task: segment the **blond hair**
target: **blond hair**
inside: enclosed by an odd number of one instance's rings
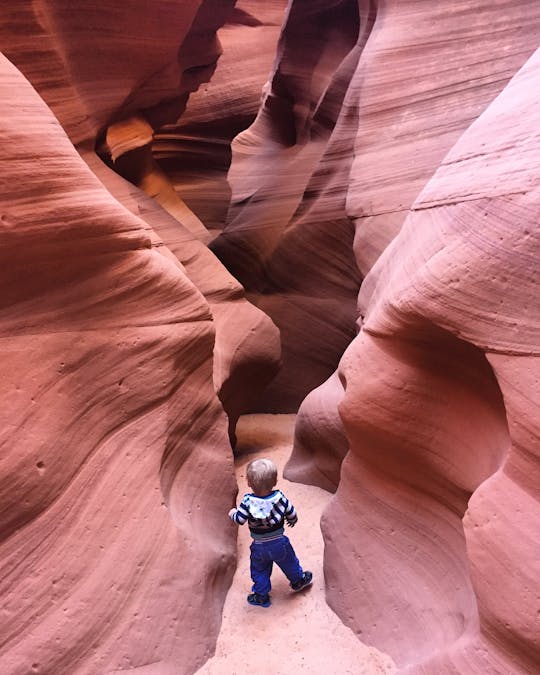
[[[265,458],[256,459],[249,463],[247,470],[247,480],[249,485],[253,490],[255,494],[266,494],[272,491],[277,481],[277,468],[272,460]]]

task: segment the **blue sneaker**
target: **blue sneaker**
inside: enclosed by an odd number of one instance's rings
[[[297,582],[291,585],[292,591],[298,592],[312,584],[313,574],[309,571],[305,571],[302,578]]]
[[[270,596],[268,595],[261,595],[256,593],[252,593],[247,596],[247,602],[250,604],[255,606],[268,607],[271,605]]]

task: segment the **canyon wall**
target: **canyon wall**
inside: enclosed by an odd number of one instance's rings
[[[347,177],[345,212],[354,224],[354,258],[364,279],[358,301],[358,334],[342,358],[338,371],[307,396],[299,411],[295,447],[286,474],[338,492],[322,520],[326,546],[325,566],[330,604],[361,639],[390,653],[404,672],[531,673],[539,667],[538,597],[536,592],[539,503],[536,413],[530,412],[536,394],[538,337],[535,298],[538,252],[538,107],[534,93],[538,87],[538,44],[540,9],[533,3],[469,3],[380,2],[345,100],[356,101],[354,154]]]
[[[337,492],[323,518],[327,591],[329,603],[361,639],[391,654],[403,673],[528,673],[538,671],[538,527],[539,517],[538,398],[539,108],[538,104],[540,8],[535,0],[435,3],[423,0],[291,0],[274,55],[284,3],[219,0],[96,2],[75,7],[67,0],[24,0],[2,7],[0,79],[3,175],[1,179],[3,391],[0,554],[3,604],[1,658],[3,672],[114,672],[146,666],[144,672],[191,673],[211,655],[234,565],[234,531],[222,522],[235,494],[231,448],[236,420],[243,411],[300,411],[287,476]],[[225,23],[231,52],[252,72],[250,80],[234,62],[219,75],[217,30]],[[227,183],[230,139],[254,116],[259,85],[272,67],[253,125],[235,137]],[[195,106],[178,122],[192,94]],[[216,75],[216,90],[205,86]]]
[[[390,652],[406,673],[534,673],[540,663],[537,588],[540,503],[537,416],[533,405],[538,389],[538,310],[537,306],[540,197],[539,173],[540,109],[535,93],[540,79],[540,54],[538,50],[484,113],[475,121],[445,158],[415,202],[398,236],[372,269],[377,277],[373,293],[366,299],[365,325],[342,359],[339,371],[346,390],[339,409],[351,445],[334,502],[324,517],[330,602],[363,638]],[[353,546],[351,553],[342,546],[345,535]]]
[[[360,283],[382,251],[399,230],[410,206],[453,143],[499,92],[536,47],[538,13],[534,2],[506,3],[460,1],[435,5],[426,1],[338,0],[332,3],[297,0],[290,5],[273,69],[256,122],[235,139],[229,179],[232,196],[228,220],[222,234],[210,246],[244,285],[251,300],[269,314],[281,330],[284,368],[256,404],[256,410],[295,411],[307,393],[330,377],[356,329],[357,310],[355,300]]]
[[[335,132],[353,141],[344,144],[350,166],[339,184],[345,199],[344,210],[353,227],[355,265],[364,279],[355,317],[359,328],[362,324],[369,297],[377,278],[377,272],[369,273],[378,258],[399,231],[414,200],[454,143],[502,89],[537,47],[540,18],[537,4],[525,1],[516,4],[461,1],[443,5],[424,2],[384,2],[358,2],[360,18],[370,29],[341,110]],[[295,451],[286,471],[291,478],[300,476],[326,488],[335,489],[338,483],[340,462],[348,449],[343,433],[335,432],[340,425],[336,404],[344,394],[339,378],[329,373],[317,391],[312,391],[300,407]],[[283,351],[299,349],[297,341],[287,345],[284,333]],[[330,460],[321,443],[335,456]],[[312,358],[319,359],[319,353],[314,350]]]
[[[221,235],[211,243],[211,248],[246,288],[249,299],[269,315],[281,331],[283,367],[262,396],[253,402],[252,410],[276,412],[296,411],[305,394],[326,379],[336,367],[339,357],[355,333],[356,300],[360,279],[353,255],[353,227],[345,212],[345,189],[351,161],[354,136],[354,109],[349,107],[345,96],[371,25],[368,10],[360,18],[357,0],[310,0],[291,3],[279,42],[276,59],[257,118],[252,126],[236,138],[233,144],[233,158],[228,177],[232,193],[228,219]]]
[[[194,1],[149,3],[133,0],[120,4],[25,0],[2,6],[0,32],[3,54],[0,72],[3,176],[1,183],[3,355],[1,510],[2,614],[1,672],[109,672],[147,666],[154,672],[192,673],[212,654],[235,561],[234,528],[223,520],[236,494],[231,447],[236,419],[256,390],[278,369],[279,333],[268,317],[247,302],[242,288],[204,245],[207,231],[152,163],[147,172],[158,194],[148,194],[113,171],[93,151],[102,150],[110,128],[118,158],[136,151],[135,169],[146,163],[156,127],[177,120],[193,90],[211,78],[221,51],[215,32],[229,17],[235,2]]]
[[[220,608],[234,565],[233,534],[218,525],[218,516],[230,503],[235,491],[225,417],[212,388],[213,328],[209,306],[171,254],[152,245],[149,227],[114,200],[80,158],[53,115],[22,75],[4,57],[1,68],[2,180],[2,370],[3,374],[1,488],[2,634],[1,659],[3,673],[99,672],[173,660],[189,673],[209,655],[219,626]],[[192,586],[202,590],[194,597]]]

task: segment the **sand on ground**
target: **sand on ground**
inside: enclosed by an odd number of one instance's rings
[[[299,593],[292,592],[286,578],[276,565],[272,574],[272,605],[268,608],[254,607],[245,602],[252,585],[249,570],[249,546],[251,542],[247,525],[238,529],[238,566],[224,606],[222,625],[214,656],[195,675],[250,675],[255,672],[259,675],[287,675],[298,672],[315,675],[387,675],[397,671],[390,657],[359,641],[353,632],[345,626],[325,601],[323,570],[323,541],[319,524],[322,511],[333,495],[317,487],[290,482],[282,478],[283,468],[291,452],[295,415],[252,414],[243,416],[238,423],[238,455],[235,463],[239,490],[238,502],[249,489],[245,479],[246,465],[255,457],[270,457],[278,467],[278,487],[283,490],[298,511],[299,523],[286,531],[304,569],[311,570],[314,576],[313,586]],[[224,513],[224,527],[229,526]]]

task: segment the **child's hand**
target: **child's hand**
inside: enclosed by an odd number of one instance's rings
[[[287,526],[293,528],[296,523],[297,522],[293,522],[293,523],[287,521]]]
[[[228,514],[228,515],[230,518],[235,514],[237,510],[236,508],[231,508]]]

